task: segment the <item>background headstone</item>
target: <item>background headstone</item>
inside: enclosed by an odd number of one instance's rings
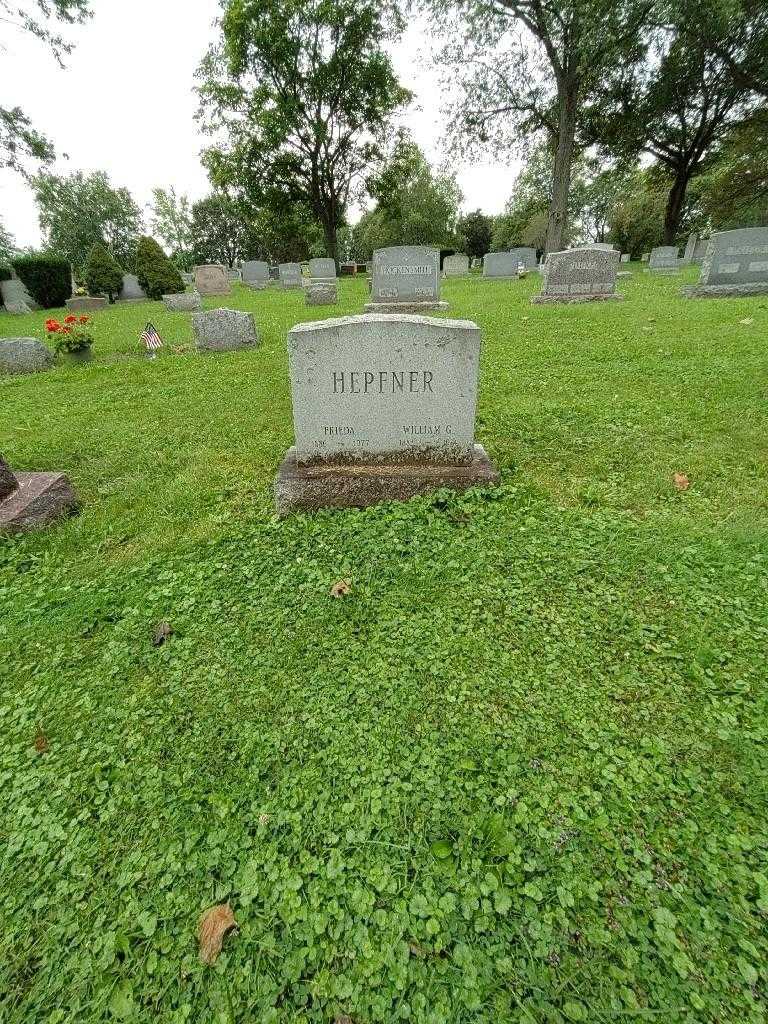
[[[107,308],[109,304],[108,299],[104,297],[94,296],[74,296],[71,298],[67,299],[65,304],[67,309],[71,312],[96,312]]]
[[[758,227],[717,232],[710,238],[698,285],[684,291],[690,297],[724,297],[768,293],[768,227]]]
[[[464,254],[454,254],[445,257],[443,261],[443,272],[445,277],[466,276],[469,272],[469,258]]]
[[[491,279],[506,279],[517,278],[518,273],[519,261],[512,251],[487,253],[483,260],[483,277]]]
[[[706,256],[709,240],[708,238],[699,238],[696,244],[692,261],[696,265],[700,265]]]
[[[629,253],[622,253],[621,256],[621,263],[629,263],[631,260],[631,254]]]
[[[309,285],[306,289],[306,306],[315,306],[334,305],[338,302],[337,287],[336,282],[324,281],[319,281]]]
[[[197,349],[201,351],[231,351],[240,349],[257,347],[260,339],[252,314],[225,308],[219,308],[210,311],[195,313],[192,318],[192,323]]]
[[[691,233],[688,238],[683,258],[683,263],[685,266],[692,264],[698,240],[698,235],[695,233]]]
[[[243,264],[242,273],[242,278],[244,283],[249,286],[259,288],[267,287],[270,281],[269,266],[267,262],[263,261],[247,261]]]
[[[27,337],[0,339],[0,375],[8,375],[32,373],[48,369],[54,363],[54,354],[42,343],[36,339]]]
[[[510,255],[516,262],[518,266],[522,264],[526,271],[538,271],[538,262],[536,250],[530,247],[519,247],[510,251]]]
[[[295,263],[281,263],[279,266],[279,279],[281,287],[286,288],[298,288],[302,286],[302,272],[300,264]]]
[[[614,300],[623,298],[616,291],[616,280],[620,254],[616,250],[593,247],[550,253],[542,270],[542,292],[531,299],[532,303],[565,303]]]
[[[674,246],[660,246],[652,249],[649,258],[649,271],[665,273],[675,273],[679,271],[681,263],[679,256],[679,250]]]
[[[396,246],[374,251],[370,301],[365,307],[365,312],[417,312],[436,309],[447,309],[447,303],[440,303],[440,285],[439,252],[431,247],[421,246]]]
[[[380,501],[404,499],[443,486],[458,489],[498,480],[498,474],[474,439],[480,333],[476,323],[405,315],[383,316],[373,314],[297,325],[287,334],[296,445],[288,453],[276,479],[276,500],[279,513],[328,505],[361,507]]]
[[[166,309],[171,312],[197,312],[202,311],[203,307],[201,297],[197,291],[165,295],[163,297],[163,302]]]
[[[336,281],[336,265],[333,259],[327,258],[316,258],[309,260],[308,267],[311,279],[316,280],[325,280]]]
[[[194,273],[194,287],[201,296],[227,295],[231,293],[231,284],[225,267],[219,264],[196,266]]]
[[[9,534],[25,532],[45,526],[77,510],[79,502],[67,477],[61,472],[32,473],[28,472],[13,473],[0,455],[0,534]]]
[[[33,299],[26,287],[18,277],[14,276],[11,280],[0,281],[0,291],[3,303],[7,308],[11,305],[19,306],[23,305],[27,306],[29,310],[35,310],[40,308]]]
[[[133,274],[124,274],[122,287],[118,297],[121,301],[127,301],[146,300],[147,296],[139,283],[137,275]]]

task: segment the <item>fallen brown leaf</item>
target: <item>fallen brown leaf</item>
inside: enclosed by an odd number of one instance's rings
[[[349,594],[351,589],[351,580],[343,579],[335,583],[330,590],[330,596],[334,598],[340,598]]]
[[[170,624],[166,621],[162,621],[155,627],[153,635],[153,645],[157,647],[161,646],[172,634],[173,630]]]
[[[39,753],[43,753],[49,751],[49,742],[47,737],[42,730],[43,729],[38,728],[35,738],[34,743],[35,750]]]
[[[677,490],[684,491],[690,487],[690,481],[686,474],[675,472],[673,475],[673,479],[674,485]]]
[[[214,964],[221,951],[224,938],[228,931],[237,926],[230,905],[226,903],[212,907],[203,913],[200,919],[198,928],[199,950],[199,957],[202,962],[209,965]]]

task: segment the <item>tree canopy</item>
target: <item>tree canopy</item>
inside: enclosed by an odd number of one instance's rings
[[[203,156],[214,187],[237,189],[252,207],[280,210],[295,202],[305,204],[321,226],[328,255],[337,258],[337,232],[344,219],[349,200],[379,152],[378,144],[394,111],[410,97],[399,85],[384,45],[400,28],[395,8],[370,0],[227,0],[221,22],[221,37],[209,51],[199,70],[200,116],[206,130],[217,138]]]

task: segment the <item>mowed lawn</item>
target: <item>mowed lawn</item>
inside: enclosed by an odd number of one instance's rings
[[[365,281],[343,279],[336,309],[307,310],[300,292],[242,290],[214,303],[254,311],[263,339],[258,351],[198,356],[187,314],[167,314],[160,303],[116,306],[97,316],[95,362],[0,382],[0,447],[16,469],[64,469],[84,501],[81,515],[44,533],[0,541],[0,1019],[6,1024],[89,1022],[502,1024],[506,1022],[759,1022],[768,1010],[768,299],[685,301],[678,290],[698,274],[653,279],[636,265],[622,303],[531,307],[539,279],[490,283],[476,277],[443,283],[452,316],[476,320],[484,332],[477,435],[503,472],[494,491],[276,520],[271,482],[292,435],[285,335],[297,321],[362,311]],[[229,901],[238,925],[212,968],[198,959],[197,922],[204,909]],[[38,336],[48,312],[0,316],[0,335]],[[157,361],[143,359],[137,337],[150,319],[167,344]],[[174,630],[165,645],[153,646],[153,628],[165,619]],[[328,591],[339,578],[352,580],[349,596],[333,601]],[[674,473],[687,474],[689,489],[675,488]]]

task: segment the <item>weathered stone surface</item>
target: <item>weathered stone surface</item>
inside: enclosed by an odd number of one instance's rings
[[[204,312],[195,313],[191,319],[198,351],[229,351],[258,346],[260,339],[252,314],[224,308],[220,308]]]
[[[249,286],[267,287],[270,280],[269,266],[267,262],[263,261],[247,261],[243,264],[242,273],[242,281]]]
[[[334,305],[338,302],[337,288],[336,284],[325,281],[312,284],[305,290],[307,306],[315,306]]]
[[[8,497],[17,488],[18,484],[17,480],[10,467],[0,454],[0,501]]]
[[[0,340],[0,375],[5,375],[33,373],[47,369],[54,363],[54,355],[46,346],[36,339],[32,338],[9,338]]]
[[[200,312],[203,308],[201,297],[197,291],[166,295],[163,296],[163,302],[166,309],[171,312]]]
[[[194,274],[187,272],[182,272],[181,275],[182,280],[185,285],[189,285],[193,283],[194,279]]]
[[[641,262],[649,262],[650,257],[650,253],[643,253],[641,256]]]
[[[696,265],[700,265],[703,261],[706,255],[709,242],[709,238],[699,238],[697,241],[694,252],[692,262]]]
[[[653,272],[668,273],[675,273],[679,272],[681,263],[677,247],[673,246],[662,246],[652,249],[649,258],[649,271]]]
[[[309,260],[308,267],[311,280],[321,280],[336,281],[336,265],[333,259],[327,258],[317,258]]]
[[[698,285],[684,290],[684,294],[694,298],[722,297],[767,294],[768,290],[768,227],[730,230],[714,234],[709,242]]]
[[[421,312],[447,308],[447,303],[440,303],[440,285],[439,254],[437,250],[422,246],[400,246],[376,250],[374,254],[370,301],[365,307],[366,313]]]
[[[19,472],[15,474],[17,487],[4,498],[0,498],[0,534],[24,532],[45,526],[77,510],[79,506],[78,499],[66,475],[62,473],[35,473]]]
[[[682,261],[683,265],[690,265],[693,261],[694,256],[698,239],[698,233],[691,233],[688,238]]]
[[[469,258],[464,254],[454,254],[445,257],[443,261],[443,273],[446,278],[451,277],[464,276],[469,273]]]
[[[616,293],[616,280],[620,254],[616,250],[593,247],[587,247],[549,254],[542,270],[542,292],[531,299],[532,303],[568,303],[594,301],[618,300],[624,297]]]
[[[350,262],[340,264],[339,271],[340,276],[352,276],[356,275],[357,271],[357,264]]]
[[[194,274],[194,283],[196,291],[202,296],[227,295],[231,293],[231,286],[226,268],[221,265],[203,265],[195,267]]]
[[[7,313],[14,315],[24,315],[33,311],[24,303],[11,303],[5,306]]]
[[[501,476],[481,445],[474,445],[472,459],[467,465],[436,464],[404,465],[352,465],[323,467],[298,465],[295,447],[289,450],[277,473],[274,489],[276,510],[281,517],[297,512],[309,512],[324,508],[363,508],[382,503],[406,500],[444,488],[459,492],[475,487],[498,485]]]
[[[66,300],[66,308],[71,312],[95,312],[105,309],[109,304],[108,299],[103,297],[91,296],[75,296]]]
[[[522,265],[526,271],[534,271],[538,270],[538,262],[536,250],[530,247],[522,247],[511,250],[510,255],[516,259],[518,266]]]
[[[279,265],[279,281],[282,288],[301,288],[303,277],[300,263],[293,263],[284,263]]]
[[[242,273],[240,269],[236,268],[226,268],[226,271],[229,282],[232,283],[240,282],[242,279]]]
[[[5,281],[0,281],[0,291],[3,303],[6,307],[24,305],[31,310],[35,310],[40,308],[33,299],[28,290],[21,280],[14,276],[12,279]]]
[[[349,506],[362,507],[382,501],[403,500],[443,486],[459,490],[499,481],[498,473],[481,447],[473,442],[481,331],[471,322],[403,315],[384,316],[373,314],[296,325],[287,335],[296,441],[281,466],[275,483],[275,500],[280,515],[294,510]]]
[[[581,250],[590,249],[594,249],[611,252],[616,250],[611,243],[592,242],[584,245],[573,247],[572,248]]]
[[[486,254],[483,260],[483,277],[491,279],[516,279],[518,275],[519,262],[512,252],[496,252]]]
[[[621,263],[629,263],[631,259],[631,254],[629,253],[622,253],[621,256]]]
[[[147,300],[147,295],[141,287],[139,283],[137,275],[131,274],[124,274],[122,287],[118,298],[122,301],[126,301]]]

